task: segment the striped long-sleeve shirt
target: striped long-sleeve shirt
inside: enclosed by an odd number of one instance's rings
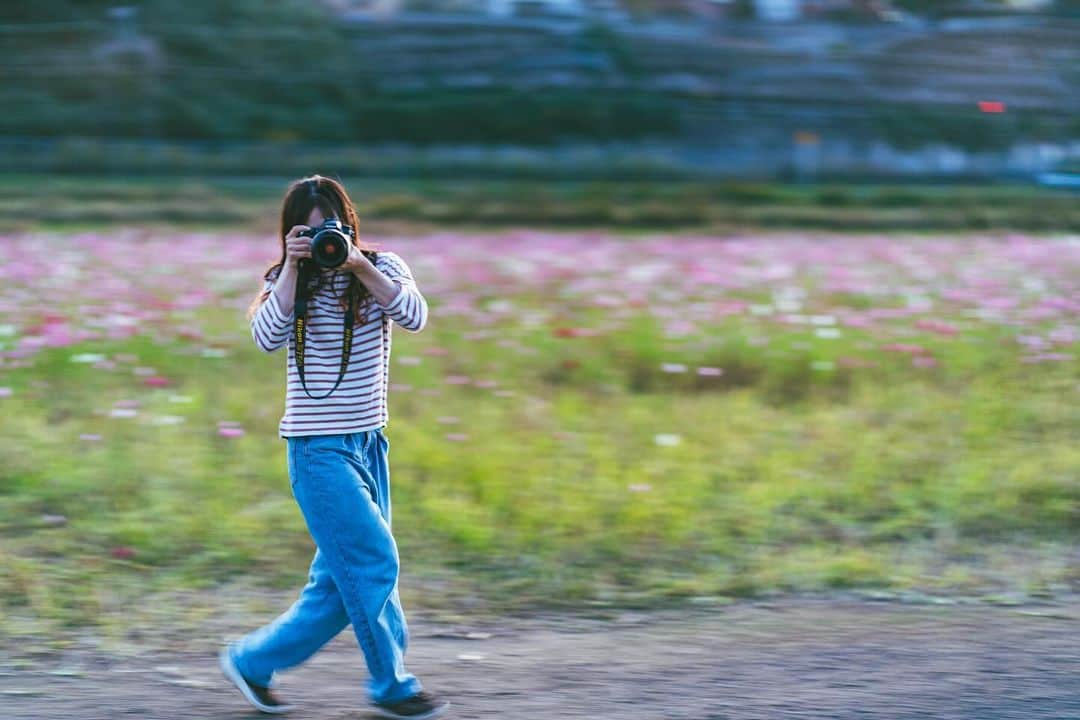
[[[252,335],[258,347],[268,353],[288,345],[285,412],[279,423],[279,437],[350,433],[384,427],[389,419],[387,396],[390,366],[392,320],[411,333],[420,332],[426,325],[428,308],[407,264],[395,252],[379,251],[375,266],[401,288],[396,296],[385,306],[378,304],[372,295],[366,308],[366,323],[355,326],[348,369],[336,390],[326,399],[312,399],[304,392],[295,363],[294,311],[284,314],[275,294],[271,294],[258,308],[251,322]],[[349,271],[327,271],[328,278],[308,302],[305,353],[305,381],[310,394],[317,397],[329,392],[337,380],[340,369],[345,308],[341,308],[338,300],[348,287]],[[275,279],[266,281],[265,289],[272,290]]]

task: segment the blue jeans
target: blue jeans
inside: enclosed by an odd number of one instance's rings
[[[398,593],[399,555],[391,530],[391,506],[388,460],[389,441],[380,428],[356,433],[286,438],[291,489],[317,548],[310,566],[308,581],[293,605],[275,620],[230,644],[230,653],[239,670],[251,683],[275,688],[274,672],[301,664],[351,623],[369,670],[368,695],[373,702],[396,702],[422,690],[421,682],[405,668],[404,657],[410,635]]]

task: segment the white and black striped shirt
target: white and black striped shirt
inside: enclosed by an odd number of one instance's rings
[[[385,426],[389,419],[387,396],[390,365],[392,319],[409,332],[418,333],[426,326],[428,308],[426,300],[417,287],[408,265],[395,252],[379,251],[374,265],[402,289],[386,306],[379,305],[373,296],[367,299],[366,324],[355,326],[348,369],[336,390],[324,399],[313,399],[304,392],[295,363],[294,311],[285,316],[273,292],[260,306],[251,321],[252,336],[259,348],[268,353],[288,345],[285,413],[279,424],[279,437],[338,434],[365,431]],[[305,381],[310,394],[317,397],[328,393],[334,386],[340,372],[344,314],[338,300],[347,290],[350,272],[346,271],[326,271],[323,284],[309,300],[307,308],[305,358]],[[266,281],[265,289],[272,290],[275,279]]]

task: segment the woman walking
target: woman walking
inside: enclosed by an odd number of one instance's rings
[[[266,353],[288,346],[285,414],[279,424],[279,437],[286,439],[290,486],[316,547],[306,585],[292,606],[272,622],[223,647],[218,658],[223,673],[259,711],[276,714],[293,708],[275,697],[274,672],[301,664],[351,623],[370,674],[367,692],[376,713],[384,717],[424,720],[441,716],[450,704],[429,693],[403,663],[409,635],[398,592],[399,556],[391,530],[391,503],[388,458],[389,441],[382,431],[388,420],[387,395],[392,322],[415,334],[426,325],[427,305],[405,261],[395,253],[361,248],[357,235],[357,213],[342,184],[331,178],[315,175],[292,182],[281,207],[281,260],[264,273],[265,285],[249,311],[253,340]],[[314,245],[312,236],[328,220],[338,220],[343,245]]]

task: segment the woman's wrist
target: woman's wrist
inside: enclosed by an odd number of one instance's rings
[[[370,277],[372,272],[376,271],[376,268],[357,246],[350,246],[349,252],[348,256],[342,266],[343,270],[351,272],[361,280]]]

